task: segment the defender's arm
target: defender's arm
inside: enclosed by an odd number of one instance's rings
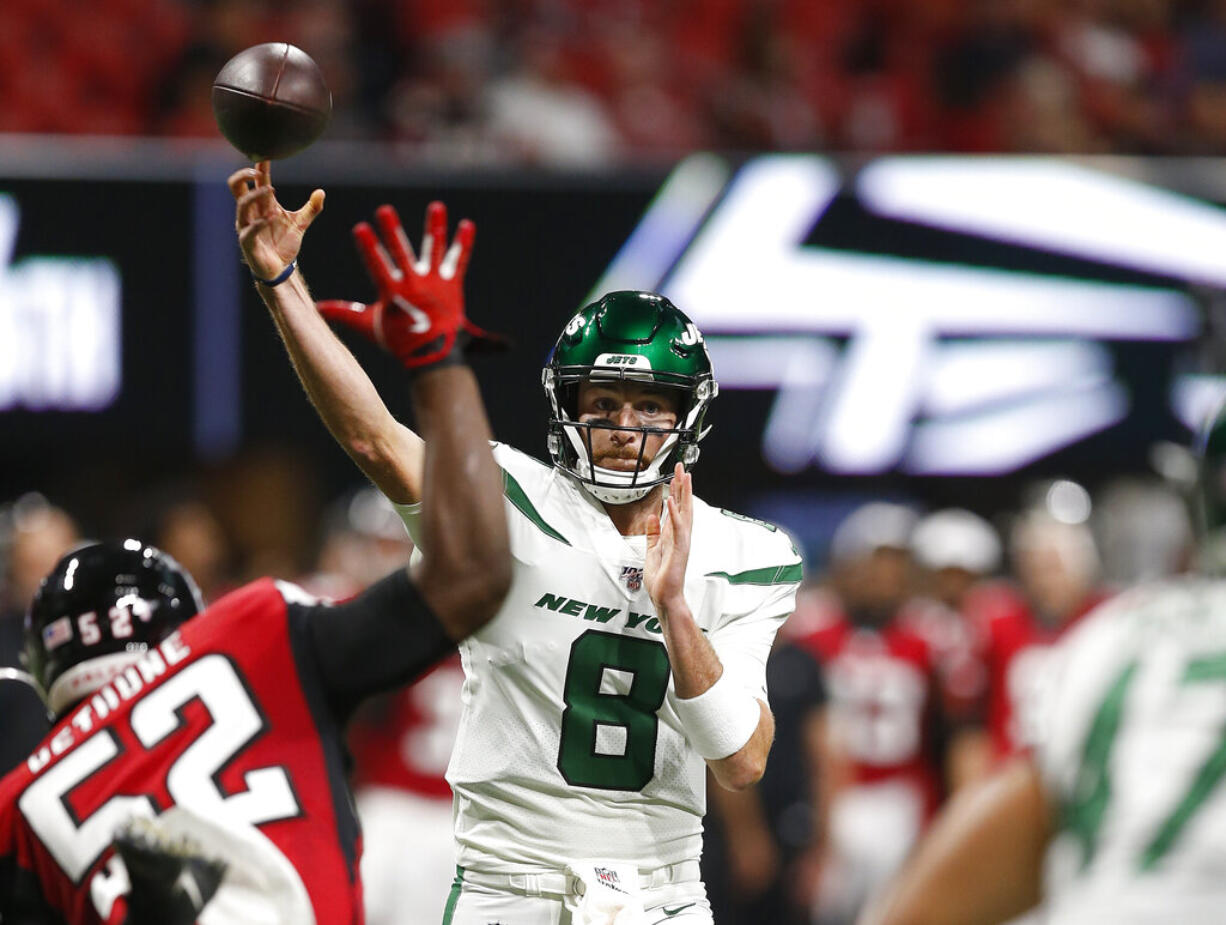
[[[972,784],[956,795],[940,815],[886,895],[862,916],[859,925],[984,925],[1007,921],[1035,906],[1040,898],[1042,862],[1051,833],[1051,811],[1037,766],[1030,759],[1019,759],[979,784]]]

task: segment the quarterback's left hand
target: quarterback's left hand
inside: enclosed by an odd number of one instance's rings
[[[644,581],[659,618],[665,621],[670,611],[685,608],[684,583],[690,548],[693,517],[692,475],[677,462],[665,502],[665,510],[658,532],[648,533]]]
[[[369,223],[361,222],[352,229],[356,244],[378,293],[378,300],[370,304],[334,300],[322,301],[316,306],[326,319],[349,326],[397,357],[407,368],[418,369],[458,358],[459,349],[481,349],[500,345],[503,340],[471,323],[465,315],[463,283],[476,231],[474,224],[466,219],[459,222],[453,243],[447,247],[447,215],[445,206],[436,200],[428,207],[419,258],[415,255],[393,206],[379,206],[375,215],[382,243]]]

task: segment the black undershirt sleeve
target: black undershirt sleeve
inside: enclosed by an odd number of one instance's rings
[[[404,569],[397,570],[349,601],[334,605],[321,605],[308,608],[306,626],[324,692],[336,716],[345,717],[366,697],[408,684],[456,648]]]
[[[53,909],[44,897],[35,874],[17,864],[16,857],[3,855],[0,859],[0,925],[66,925],[66,919]]]

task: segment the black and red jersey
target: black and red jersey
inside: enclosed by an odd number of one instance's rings
[[[1054,625],[1041,619],[1018,589],[1004,582],[991,582],[976,589],[967,597],[966,612],[974,633],[974,645],[987,677],[985,720],[995,760],[1002,760],[1033,745],[1035,735],[1036,711],[1041,702],[1038,693],[1051,647],[1087,613],[1108,598],[1103,590],[1091,592],[1066,621]]]
[[[887,780],[907,781],[917,789],[929,811],[934,810],[940,793],[940,777],[938,737],[942,703],[936,656],[927,640],[895,619],[880,627],[855,625],[839,608],[828,605],[821,617],[796,641],[818,659],[826,682],[832,730],[850,760],[856,783],[872,783]]]
[[[344,925],[363,921],[359,874],[360,836],[345,781],[343,725],[356,690],[337,696],[314,623],[339,609],[313,601],[295,587],[265,579],[240,588],[189,621],[113,680],[67,712],[27,761],[0,782],[0,910],[36,910],[51,919],[79,923],[122,922],[126,910],[123,896],[117,894],[111,844],[117,826],[133,815],[154,816],[176,805],[223,826],[256,830],[239,832],[287,860],[304,885],[317,923]]]

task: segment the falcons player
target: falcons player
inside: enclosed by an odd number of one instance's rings
[[[942,701],[936,653],[924,637],[897,619],[909,593],[909,540],[917,515],[902,505],[874,502],[858,508],[839,525],[831,543],[831,557],[838,602],[799,642],[819,658],[828,689],[822,769],[825,862],[819,894],[819,912],[823,920],[844,921],[895,871],[936,806],[942,789],[937,736]]]
[[[983,730],[968,728],[960,734],[959,752],[979,755],[976,771],[968,761],[964,777],[977,780],[1011,756],[1029,747],[1035,738],[1044,667],[1052,646],[1087,613],[1106,598],[1106,592],[1098,583],[1099,559],[1089,525],[1056,517],[1044,503],[1025,510],[1014,525],[1010,535],[1014,569],[1020,581],[1020,588],[1002,581],[987,582],[969,590],[963,607],[973,631],[972,635],[986,678]]]
[[[91,545],[67,554],[47,577],[31,606],[27,622],[29,666],[58,722],[24,764],[0,783],[0,917],[4,922],[143,923],[284,923],[361,923],[360,838],[346,784],[342,729],[354,708],[368,695],[408,683],[493,615],[509,585],[510,564],[499,474],[489,449],[489,429],[472,372],[464,364],[457,332],[465,326],[460,288],[473,229],[463,222],[450,251],[440,231],[441,205],[431,209],[433,242],[404,284],[414,303],[416,334],[401,331],[400,357],[414,374],[410,390],[419,426],[429,439],[425,452],[424,561],[411,573],[401,568],[343,605],[322,604],[294,586],[265,579],[243,587],[203,611],[192,580],[169,556],[136,540]],[[262,294],[271,300],[282,284],[306,291],[293,265],[302,235],[322,205],[321,191],[299,213],[285,213],[256,181],[267,164],[234,174],[239,239]],[[184,836],[227,866],[218,892],[200,913],[216,880],[217,866],[182,863]],[[126,834],[118,856],[111,846],[117,828],[137,818],[158,820],[154,836]],[[145,861],[161,830],[173,838],[169,850],[159,853],[168,876],[149,878]]]
[[[353,785],[364,837],[362,869],[368,925],[413,925],[441,920],[456,865],[452,833],[452,792],[444,776],[458,729],[462,705],[463,672],[459,656],[453,654],[409,687],[373,701],[351,724],[349,742],[354,758]]]

